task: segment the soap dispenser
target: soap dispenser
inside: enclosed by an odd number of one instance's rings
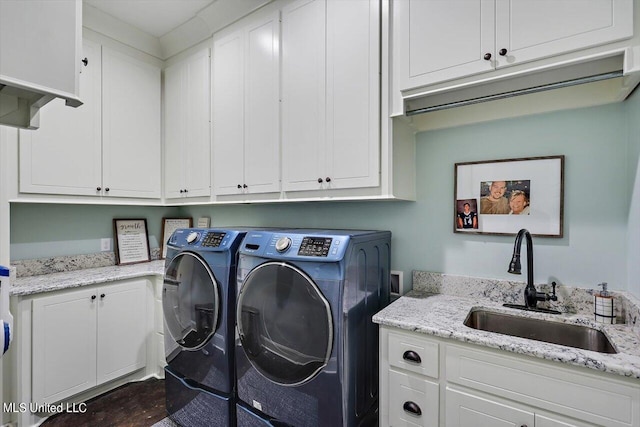
[[[611,324],[615,324],[614,306],[613,297],[607,290],[607,283],[604,282],[597,285],[602,288],[602,291],[594,293],[594,313],[596,322]]]

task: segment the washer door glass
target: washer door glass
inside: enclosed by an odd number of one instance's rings
[[[238,297],[237,316],[237,326],[243,348],[252,365],[264,376],[275,383],[286,385],[297,385],[312,379],[327,363],[332,352],[333,328],[331,310],[329,304],[313,281],[303,272],[294,266],[285,263],[268,262],[255,268],[247,275]]]
[[[177,344],[186,349],[196,350],[204,346],[213,335],[217,328],[219,301],[219,287],[210,269],[202,258],[193,253],[183,251],[171,261],[165,270],[162,299],[165,322],[170,335]]]

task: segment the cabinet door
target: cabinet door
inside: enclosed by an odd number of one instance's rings
[[[486,398],[460,391],[447,388],[445,400],[446,412],[446,427],[509,427],[534,426],[534,414],[530,412]]]
[[[485,53],[493,54],[495,47],[495,29],[494,0],[399,0],[394,3],[394,26],[393,30],[394,46],[399,51],[396,72],[400,90],[404,90],[470,75],[493,70],[493,62],[483,58]]]
[[[164,72],[164,193],[166,198],[177,198],[183,196],[185,187],[183,170],[185,163],[183,147],[186,143],[185,137],[186,109],[182,99],[185,89],[185,64],[179,63],[166,68]]]
[[[380,42],[380,0],[327,1],[327,81],[326,100],[327,104],[326,159],[326,173],[325,180],[328,188],[349,188],[375,186],[379,186],[379,164],[380,142],[379,126],[380,86],[379,76],[380,66],[379,50]]]
[[[96,291],[98,308],[97,313],[97,384],[103,383],[134,371],[145,366],[146,362],[146,337],[148,332],[146,304],[147,281],[143,279],[138,279],[101,287]]]
[[[82,2],[78,0],[61,0],[53,2],[48,0],[1,0],[0,5],[0,84],[10,82],[74,98],[78,95],[79,86],[80,58],[78,52],[81,47],[82,25]]]
[[[496,0],[496,50],[507,49],[507,56],[496,55],[498,66],[504,66],[604,44],[633,36],[633,0],[591,0],[587,2],[580,0],[551,0],[529,1]]]
[[[279,97],[280,93],[279,44],[279,14],[275,13],[245,29],[245,54],[244,133],[244,182],[247,186],[247,193],[277,192],[280,188],[280,142],[279,128],[280,118]]]
[[[244,87],[244,57],[243,53],[244,39],[242,30],[214,42],[213,67],[213,108],[212,116],[213,124],[213,165],[212,163],[214,194],[220,195],[241,193],[244,182]]]
[[[283,191],[319,189],[321,185],[318,181],[325,178],[325,140],[326,116],[325,101],[326,97],[325,82],[325,30],[326,0],[299,0],[282,9],[282,127]]]
[[[210,117],[209,111],[210,65],[209,49],[205,49],[181,62],[174,64],[164,70],[164,154],[165,198],[210,196]]]
[[[98,302],[95,291],[88,289],[34,299],[32,305],[33,312],[32,339],[32,397],[34,402],[43,403],[52,403],[90,388],[96,385],[96,314]]]
[[[190,197],[210,196],[211,174],[210,93],[210,58],[209,49],[207,48],[190,57],[187,61],[185,70],[186,78],[185,98],[186,122],[186,139],[183,168],[184,172],[185,196]]]
[[[161,177],[160,102],[161,85],[159,68],[147,63],[109,48],[103,46],[103,183],[105,194],[109,196],[124,197],[160,198]]]
[[[36,131],[20,130],[19,158],[20,166],[20,192],[27,193],[82,195],[95,195],[101,193],[96,189],[102,185],[101,122],[101,50],[98,44],[85,40],[83,44],[83,57],[87,58],[87,65],[82,67],[80,78],[80,95],[83,103],[80,107],[72,108],[65,106],[63,100],[57,98],[40,109],[40,128]]]

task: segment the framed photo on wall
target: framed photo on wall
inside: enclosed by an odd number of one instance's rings
[[[461,233],[515,235],[520,229],[527,228],[533,236],[558,237],[563,236],[564,155],[553,156],[456,163],[454,167],[454,232]]]
[[[146,219],[113,219],[114,229],[114,246],[116,258],[116,264],[120,265],[146,262],[150,262],[150,254]]]
[[[162,231],[161,235],[162,249],[162,253],[161,255],[162,259],[166,258],[167,246],[167,242],[170,237],[176,229],[185,228],[192,228],[192,218],[163,218],[162,223]]]

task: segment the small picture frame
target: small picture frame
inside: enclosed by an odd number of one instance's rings
[[[162,259],[166,259],[167,247],[167,242],[168,240],[176,229],[185,228],[191,228],[193,223],[192,218],[163,218],[162,223],[162,231],[161,235],[162,247],[162,253],[161,255]]]
[[[534,236],[563,237],[564,155],[456,163],[454,167],[454,233],[514,235],[521,229],[525,228]]]
[[[148,232],[146,219],[113,219],[114,233],[114,246],[117,265],[122,265],[149,262],[150,256]]]

